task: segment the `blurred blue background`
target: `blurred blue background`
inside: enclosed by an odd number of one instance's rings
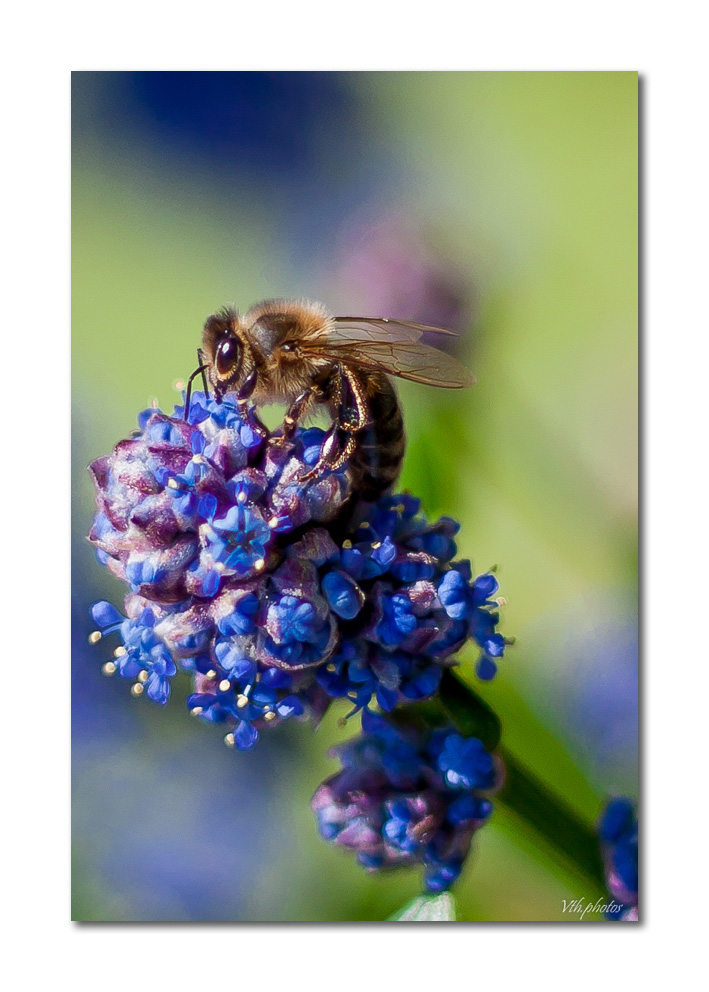
[[[166,709],[130,697],[128,685],[101,677],[102,646],[88,648],[89,603],[104,597],[120,604],[124,590],[97,564],[84,538],[93,516],[93,491],[85,466],[128,434],[152,397],[171,409],[175,382],[191,372],[204,317],[228,301],[242,308],[270,295],[320,298],[334,312],[365,312],[437,323],[459,330],[459,355],[479,376],[475,389],[453,394],[405,383],[400,388],[410,442],[401,485],[422,497],[427,513],[453,515],[462,522],[458,551],[481,572],[495,563],[504,597],[503,632],[518,636],[496,680],[481,691],[502,716],[505,744],[591,822],[607,793],[637,794],[637,75],[633,73],[545,73],[79,72],[73,74],[73,918],[83,920],[381,920],[418,891],[418,874],[371,877],[318,838],[307,803],[316,785],[336,768],[326,749],[355,730],[339,728],[335,708],[315,734],[298,724],[266,734],[251,755],[227,751],[217,730],[188,719],[179,688]],[[590,896],[582,881],[501,808],[481,834],[457,889],[461,919],[563,920],[562,900]],[[467,677],[473,655],[460,656]]]

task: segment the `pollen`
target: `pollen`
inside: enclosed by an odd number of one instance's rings
[[[377,549],[382,546],[382,541],[377,541],[379,542],[373,542],[371,545],[372,549]]]
[[[131,688],[131,693],[134,697],[138,697],[143,694],[144,689],[143,685],[139,682],[134,684]]]
[[[103,665],[101,670],[104,675],[109,676],[113,675],[117,671],[117,666],[113,662],[109,661]]]
[[[501,596],[497,598],[496,598],[495,602],[499,605],[497,606],[503,607],[507,605],[508,601],[505,597]]]
[[[170,488],[177,489],[179,488],[179,484],[177,482],[174,478],[170,478],[167,483],[167,484]]]
[[[215,677],[217,673],[214,669],[209,669],[206,673],[205,677],[211,679]]]
[[[90,633],[88,638],[89,644],[96,644],[102,637],[102,632],[97,630]]]
[[[342,542],[343,549],[351,549],[353,546],[352,541],[348,539],[347,539]]]
[[[276,516],[272,516],[268,522],[268,524],[269,528],[273,529],[278,526],[279,520],[280,519]]]
[[[264,713],[264,720],[269,721],[269,722],[275,719],[277,715],[275,712],[271,711]]]
[[[237,496],[237,502],[242,503],[246,502],[247,498],[247,496],[246,492],[242,491],[240,491]]]
[[[218,686],[219,691],[224,692],[228,691],[231,686],[231,682],[227,679],[223,679]]]
[[[235,745],[235,739],[233,733],[228,733],[224,738],[224,742],[227,747],[233,748]]]
[[[121,645],[115,648],[113,654],[115,658],[119,658],[125,656],[127,652],[126,651],[125,647]]]
[[[200,715],[203,711],[203,707],[199,706],[195,707],[191,710],[192,715],[196,716]]]
[[[248,703],[248,697],[242,693],[237,696],[237,708],[244,708]]]
[[[176,391],[181,392],[185,387],[185,382],[179,379],[174,382],[173,387]]]
[[[142,671],[137,675],[138,682],[144,684],[147,680],[148,679],[148,675],[147,671]]]
[[[254,563],[254,569],[257,571],[262,571],[265,566],[265,559],[257,559]]]

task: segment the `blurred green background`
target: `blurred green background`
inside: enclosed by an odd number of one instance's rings
[[[155,398],[168,410],[179,397],[173,385],[192,371],[204,317],[228,301],[243,309],[264,297],[297,295],[323,300],[333,312],[366,312],[443,324],[458,329],[460,356],[478,374],[475,389],[453,393],[402,383],[409,447],[401,484],[422,498],[427,513],[460,519],[459,552],[480,572],[497,563],[504,608],[502,631],[517,637],[494,682],[479,689],[502,717],[505,744],[591,823],[607,794],[638,795],[637,589],[637,74],[628,72],[474,73],[242,73],[73,73],[73,842],[73,919],[86,920],[380,920],[419,891],[417,871],[381,877],[357,869],[353,858],[319,839],[308,804],[315,787],[337,768],[326,749],[357,730],[337,726],[343,711],[334,706],[316,733],[298,724],[267,733],[251,755],[226,750],[219,731],[187,718],[187,676],[166,709],[130,697],[128,684],[101,678],[102,650],[87,645],[89,603],[104,597],[121,604],[123,589],[97,563],[85,538],[93,514],[93,490],[85,466],[134,429],[136,414]],[[456,891],[460,920],[564,920],[563,901],[599,895],[508,813],[498,808],[476,844]],[[466,677],[475,658],[463,654]]]

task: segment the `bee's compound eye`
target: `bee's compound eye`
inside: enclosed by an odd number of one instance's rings
[[[217,370],[220,375],[226,375],[233,370],[238,361],[240,345],[237,339],[230,336],[221,341],[217,349],[216,362]]]

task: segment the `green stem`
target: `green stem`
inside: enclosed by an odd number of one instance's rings
[[[597,834],[591,826],[579,818],[575,812],[508,752],[503,749],[498,749],[506,770],[506,781],[496,800],[504,805],[527,824],[572,866],[603,892],[606,887]]]
[[[604,874],[597,836],[593,826],[584,821],[560,798],[511,754],[499,746],[501,728],[499,719],[495,713],[476,693],[451,671],[447,670],[443,676],[439,695],[444,708],[462,735],[479,737],[489,750],[497,750],[506,766],[506,780],[495,801],[503,804],[528,826],[574,869],[584,875],[593,885],[605,890]]]

